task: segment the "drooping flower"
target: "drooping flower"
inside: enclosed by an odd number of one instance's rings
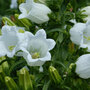
[[[29,66],[42,66],[46,61],[50,61],[51,59],[51,55],[49,51],[53,49],[55,45],[55,41],[52,39],[46,39],[46,34],[44,30],[42,29],[38,31],[37,32],[34,36],[32,33],[28,33],[27,37],[28,36],[27,46],[26,47],[22,47],[21,49],[23,52],[23,56],[26,60]],[[41,67],[40,69],[42,69]]]
[[[26,18],[30,19],[31,21],[36,23],[39,24],[46,22],[49,20],[48,14],[52,12],[51,11],[48,7],[43,4],[36,3],[32,0],[26,0],[26,3],[24,3],[20,4],[19,8],[22,13],[21,15],[20,13],[19,19]]]
[[[86,79],[90,78],[90,54],[87,54],[80,56],[77,61],[76,64],[76,71],[75,72],[82,78]]]
[[[11,0],[11,3],[10,8],[17,8],[17,0]]]
[[[1,31],[2,35],[0,37],[0,57],[3,56],[7,55],[9,57],[13,57],[15,53],[19,50],[20,50],[19,47],[20,47],[20,43],[24,42],[25,40],[24,29],[20,27],[12,26],[11,26],[6,25],[2,27]]]
[[[85,21],[90,21],[90,6],[86,6],[88,7],[84,7],[82,10],[82,11],[84,10],[86,11],[82,13],[87,15],[87,17],[83,19],[87,20]]]
[[[78,45],[83,48],[88,48],[87,51],[90,52],[90,22],[85,23],[87,24],[81,23],[77,23],[70,29],[70,33],[71,37],[70,38],[72,42]]]

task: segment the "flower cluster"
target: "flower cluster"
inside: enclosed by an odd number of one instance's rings
[[[42,66],[46,61],[50,61],[51,59],[51,55],[49,51],[53,49],[55,45],[55,41],[51,39],[46,39],[46,33],[44,29],[41,29],[37,31],[35,35],[34,35],[30,32],[29,31],[25,31],[25,29],[24,28],[15,26],[15,24],[12,25],[14,26],[7,26],[11,24],[13,23],[9,20],[10,19],[5,18],[6,22],[5,20],[4,24],[8,24],[8,25],[4,25],[1,30],[1,34],[2,34],[0,37],[0,57],[5,56],[5,55],[11,58],[12,57],[15,55],[18,56],[23,56],[23,58],[28,62],[26,63],[30,66],[40,66],[40,71],[43,71]],[[48,14],[52,13],[51,12],[51,11],[46,5],[42,4],[36,3],[32,0],[26,0],[26,2],[25,3],[21,3],[19,6],[20,11],[22,12],[17,19],[20,18],[18,19],[26,18],[38,24],[40,24],[48,21],[49,19]],[[12,0],[11,3],[11,8],[16,8],[17,6],[17,0]],[[22,23],[25,23],[28,21],[26,19],[23,20],[26,21]],[[10,23],[7,22],[9,21]],[[4,19],[3,20],[4,22]]]
[[[13,57],[17,51],[23,50],[21,51],[23,52],[19,52],[18,51],[17,56],[23,56],[27,62],[29,66],[41,66],[47,61],[51,60],[51,55],[49,51],[53,49],[55,45],[55,41],[51,39],[46,39],[46,34],[45,30],[41,29],[39,31],[38,30],[34,36],[31,32],[29,32],[24,30],[24,28],[14,26],[10,26],[6,25],[4,26],[3,26],[1,31],[2,35],[0,37],[0,57],[7,55],[9,57]]]
[[[80,48],[87,48],[87,52],[90,52],[90,14],[89,9],[90,11],[90,6],[88,6],[84,8],[81,10],[85,10],[86,11],[82,13],[87,15],[89,16],[84,19],[88,21],[85,23],[75,23],[75,25],[70,29],[70,33],[71,37],[70,36],[71,41],[77,45],[79,45]],[[90,78],[90,54],[87,54],[80,56],[76,62],[76,72],[80,77],[85,79]]]
[[[42,66],[46,61],[50,61],[51,59],[51,55],[49,51],[53,49],[56,43],[55,42],[53,39],[47,39],[46,37],[46,33],[44,29],[41,29],[37,31],[35,35],[32,33],[28,31],[25,31],[25,29],[21,27],[14,26],[10,26],[6,25],[2,27],[0,39],[0,57],[7,55],[9,57],[13,57],[14,55],[19,56],[23,56],[23,57],[26,61],[29,66],[40,66],[40,71],[43,71]],[[16,14],[17,19],[22,20],[19,22],[22,22],[29,30],[29,25],[31,24],[26,25],[27,23],[26,24],[27,20],[26,19],[30,20],[32,22],[37,24],[41,24],[49,21],[48,13],[49,14],[51,13],[51,9],[49,9],[46,5],[39,3],[34,2],[34,0],[27,0],[25,1],[20,1],[24,3],[20,3],[19,8],[19,9],[21,13],[22,14],[18,15]],[[87,15],[87,17],[83,20],[86,20],[86,23],[78,23],[76,19],[72,19],[68,21],[72,23],[75,25],[70,29],[70,38],[73,43],[77,45],[81,48],[87,48],[87,52],[90,52],[90,17],[90,11],[89,13],[90,6],[88,6],[82,9],[81,8],[82,13]],[[75,72],[82,78],[90,78],[90,64],[89,57],[90,59],[90,54],[85,54],[87,55],[82,55],[81,58],[80,56],[76,62],[76,70]],[[13,0],[11,3],[11,8],[16,8],[17,6],[17,0]],[[39,0],[39,2],[45,3],[44,2],[44,1]],[[64,26],[64,29],[66,29],[66,26]],[[25,18],[24,19],[24,20],[21,19]],[[84,9],[84,13],[83,11]],[[23,21],[25,20],[25,22]]]

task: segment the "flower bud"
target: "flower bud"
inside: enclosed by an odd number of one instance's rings
[[[69,67],[69,69],[74,69],[72,68],[76,66],[75,63],[71,63]]]
[[[5,74],[8,75],[9,73],[9,65],[7,61],[6,61],[2,63],[2,68]]]
[[[3,71],[2,66],[0,66],[0,81],[3,82],[4,82],[4,78],[5,74]]]
[[[15,14],[16,23],[20,26],[26,27],[28,30],[31,25],[30,21],[29,20],[25,18],[21,19],[18,19],[19,15],[20,14]]]
[[[26,68],[22,68],[19,72],[18,74],[19,76],[19,83],[21,90],[33,90],[32,82],[30,77],[29,73]]]
[[[5,17],[2,18],[2,22],[5,26],[5,24],[12,26],[15,26],[15,23],[10,20],[9,18]]]
[[[57,84],[60,84],[62,80],[62,79],[57,70],[52,66],[50,66],[49,69],[51,79]]]
[[[5,82],[9,90],[18,90],[18,87],[14,80],[10,77],[6,76],[5,78]]]
[[[71,63],[68,70],[68,75],[73,76],[75,74],[76,64],[75,63]]]

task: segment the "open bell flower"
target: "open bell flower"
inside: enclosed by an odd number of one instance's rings
[[[78,45],[83,48],[88,48],[87,51],[90,52],[90,22],[86,22],[88,23],[77,23],[70,29],[70,33],[71,37],[70,38],[72,42]]]
[[[23,3],[19,5],[19,8],[22,13],[22,14],[19,15],[19,19],[26,18],[27,18],[33,22],[38,23],[36,24],[40,24],[48,21],[49,19],[48,14],[52,12],[51,11],[48,7],[43,4],[36,3],[32,0],[26,0],[26,3]]]
[[[21,43],[23,43],[25,41],[24,38],[25,40],[24,29],[20,27],[12,26],[11,26],[6,25],[2,27],[1,31],[2,35],[0,37],[0,57],[3,56],[7,55],[9,57],[13,57],[14,56],[16,52],[20,50],[20,48],[19,48]]]
[[[27,33],[28,39],[26,47],[22,47],[21,49],[23,52],[23,56],[26,60],[29,66],[42,66],[46,61],[50,61],[51,59],[51,55],[49,51],[53,49],[55,45],[55,41],[52,39],[46,39],[46,34],[44,30],[42,29],[39,30],[39,32],[38,30],[34,36],[32,33],[28,33],[28,35]],[[40,69],[42,69],[41,67]]]
[[[90,54],[86,54],[81,56],[80,56],[76,62],[76,71],[75,72],[82,78],[86,79],[90,78]]]
[[[84,10],[86,11],[82,13],[87,15],[87,17],[83,19],[85,20],[88,21],[90,21],[90,6],[86,6],[88,7],[84,7],[82,10],[82,11]]]

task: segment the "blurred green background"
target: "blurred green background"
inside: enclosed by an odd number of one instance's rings
[[[10,8],[10,6],[11,0],[0,0],[0,15],[4,15],[9,13],[7,12]]]

